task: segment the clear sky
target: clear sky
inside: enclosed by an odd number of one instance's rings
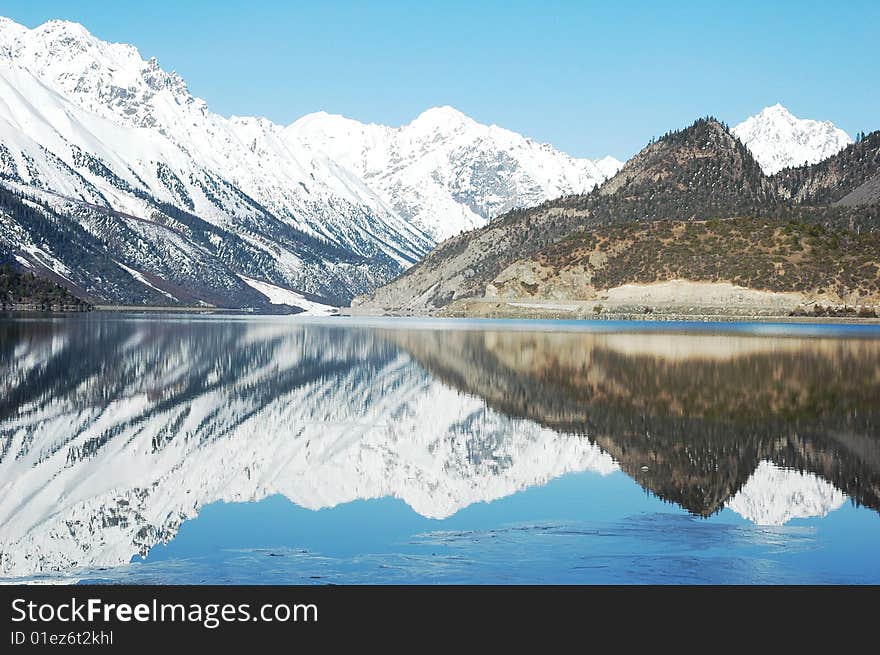
[[[177,70],[213,110],[224,115],[261,115],[284,124],[316,109],[395,126],[408,122],[427,107],[449,104],[482,122],[499,124],[578,156],[627,158],[653,137],[710,113],[732,124],[778,101],[801,117],[831,120],[851,134],[880,128],[880,0],[691,2],[488,1],[292,1],[156,0],[146,2],[91,0],[2,0],[0,13],[31,27],[53,17],[77,21],[105,40],[134,43],[145,57],[156,56],[163,68]]]

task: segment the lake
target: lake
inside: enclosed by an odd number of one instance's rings
[[[0,581],[181,584],[186,583],[880,583],[880,326],[822,325],[371,319],[91,313],[72,316],[0,317]]]

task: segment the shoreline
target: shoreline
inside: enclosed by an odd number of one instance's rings
[[[548,301],[544,302],[510,301],[501,301],[494,299],[466,299],[435,311],[378,310],[358,307],[341,308],[339,315],[357,317],[459,318],[485,319],[625,321],[660,322],[711,322],[726,323],[743,322],[824,324],[880,324],[880,316],[859,316],[854,308],[851,313],[823,315],[806,312],[794,313],[797,309],[773,307],[742,307],[732,308],[685,305],[648,306],[627,304],[613,305],[590,301]]]
[[[389,315],[473,318],[565,320],[595,320],[732,322],[739,321],[802,323],[874,323],[880,321],[880,294],[841,294],[815,291],[774,291],[744,287],[727,282],[709,282],[675,278],[651,283],[628,283],[605,289],[582,288],[575,294],[573,290],[560,288],[548,293],[524,293],[490,284],[484,294],[449,299],[442,307],[434,307],[428,295],[412,298],[406,293],[366,296],[355,300],[355,306],[344,311],[353,315]]]
[[[609,312],[594,316],[562,316],[551,313],[546,314],[482,316],[483,315],[423,313],[343,313],[338,316],[350,318],[389,318],[412,319],[424,318],[439,319],[468,319],[538,321],[604,321],[611,322],[620,321],[654,323],[701,322],[708,323],[783,323],[813,325],[832,324],[847,324],[880,325],[880,318],[795,316],[781,315],[688,314],[655,314],[651,315]]]
[[[586,303],[590,308],[563,306],[567,303],[506,303],[480,301],[476,303],[469,303],[432,312],[389,310],[381,311],[356,307],[341,307],[338,312],[325,318],[479,319],[554,321],[633,321],[649,323],[676,322],[730,323],[751,322],[757,323],[826,324],[880,324],[880,317],[864,317],[853,314],[839,315],[794,315],[769,311],[770,307],[735,311],[716,308],[672,307],[657,308],[617,307],[603,307],[600,312],[592,311],[592,303]],[[112,314],[224,314],[238,316],[298,316],[298,313],[273,313],[243,309],[210,307],[95,305],[87,309],[65,308],[45,309],[23,306],[1,309],[0,314],[13,315],[41,314],[72,315],[101,313]]]
[[[93,306],[88,305],[84,306],[71,305],[53,306],[48,307],[25,303],[17,303],[12,305],[4,305],[0,306],[0,312],[7,313],[14,313],[18,312],[25,313],[42,313],[75,314],[88,313],[94,310]]]
[[[252,313],[242,309],[234,309],[213,307],[197,306],[152,306],[130,305],[96,305],[93,305],[93,311],[112,313],[133,312],[145,311],[148,312],[185,312],[192,313],[196,312],[203,313],[233,312],[246,313]]]

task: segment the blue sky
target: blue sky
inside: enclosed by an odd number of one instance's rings
[[[114,2],[86,0],[3,0],[0,13],[31,27],[51,18],[75,19],[102,39],[134,43],[145,57],[156,56],[163,68],[177,70],[213,110],[225,115],[262,115],[285,125],[307,112],[323,110],[363,120],[399,126],[429,107],[449,103],[482,122],[496,123],[558,147],[576,156],[631,156],[652,137],[711,113],[732,124],[770,104],[780,101],[801,117],[832,120],[851,134],[880,128],[880,86],[877,82],[880,1],[799,2],[601,2],[545,0],[541,2],[391,2],[189,1]]]

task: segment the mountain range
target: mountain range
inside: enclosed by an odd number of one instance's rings
[[[617,173],[623,164],[615,158],[579,159],[500,127],[480,124],[451,107],[432,108],[400,128],[360,122],[320,111],[283,126],[255,117],[224,117],[212,112],[205,101],[192,95],[180,75],[162,69],[155,58],[144,59],[134,46],[101,41],[76,22],[52,21],[31,29],[0,17],[0,260],[50,279],[88,301],[113,304],[171,304],[300,309],[343,305],[397,276],[445,239],[482,227],[498,216],[559,198],[588,193]],[[797,119],[777,104],[746,120],[732,131],[751,149],[765,173],[807,161],[823,160],[850,142],[848,135],[830,124]]]
[[[817,163],[785,168],[771,176],[732,129],[710,116],[652,141],[608,180],[588,194],[560,198],[526,210],[514,210],[482,227],[444,242],[393,282],[354,301],[355,311],[500,316],[593,316],[612,306],[617,313],[644,314],[661,310],[674,313],[772,315],[801,312],[829,305],[858,307],[870,317],[880,303],[880,203],[880,132],[874,132]],[[781,112],[773,109],[761,114],[775,121]]]
[[[313,151],[322,153],[357,175],[403,217],[438,241],[485,224],[491,218],[517,207],[529,207],[559,196],[588,191],[615,173],[623,164],[612,156],[595,161],[570,157],[546,144],[540,144],[504,128],[479,124],[452,107],[431,108],[409,124],[397,129],[373,124],[366,125],[340,116],[318,113],[305,116],[286,128],[287,134]]]
[[[266,305],[268,298],[241,278],[248,277],[283,289],[313,294],[338,305],[390,278],[423,256],[438,239],[480,224],[511,207],[527,206],[559,195],[589,190],[619,167],[617,160],[578,160],[501,128],[481,125],[450,108],[432,109],[400,129],[364,124],[323,113],[307,116],[284,128],[262,118],[220,117],[190,93],[182,77],[162,70],[155,59],[144,60],[134,46],[102,42],[78,24],[54,20],[31,29],[0,18],[0,177],[6,189],[0,245],[19,264],[51,277],[85,298],[109,303]]]

